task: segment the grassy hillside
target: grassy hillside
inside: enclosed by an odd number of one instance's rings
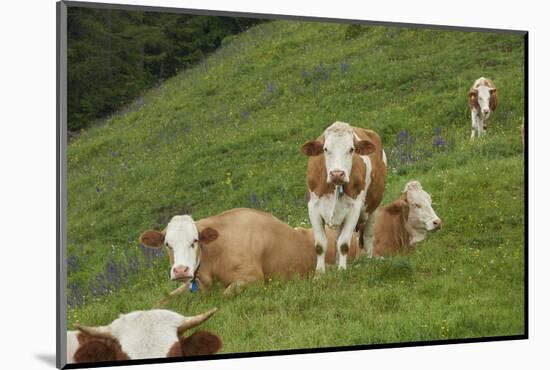
[[[135,240],[144,229],[162,228],[174,214],[191,213],[196,220],[237,206],[263,209],[294,226],[308,225],[305,177],[307,158],[299,153],[300,144],[319,135],[325,127],[337,119],[380,132],[390,161],[384,204],[397,197],[408,180],[418,179],[432,196],[435,208],[445,227],[420,245],[416,255],[379,261],[360,259],[344,272],[329,271],[322,280],[273,281],[263,286],[252,286],[233,298],[222,297],[219,285],[212,293],[190,295],[170,301],[166,307],[189,315],[216,305],[221,311],[205,325],[224,339],[224,352],[233,352],[518,334],[523,333],[524,219],[523,151],[517,128],[523,118],[523,40],[521,36],[277,21],[257,26],[241,35],[224,40],[222,48],[196,68],[188,70],[146,94],[130,111],[112,118],[102,126],[89,129],[68,146],[69,327],[78,321],[90,325],[107,323],[123,312],[150,308],[177,284],[169,281],[167,256],[142,249]],[[501,98],[487,137],[470,143],[470,121],[466,95],[473,81],[481,76],[493,78]]]

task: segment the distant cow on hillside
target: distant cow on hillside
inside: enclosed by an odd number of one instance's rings
[[[492,112],[494,112],[497,106],[498,100],[497,90],[495,84],[490,80],[484,77],[481,77],[475,81],[468,95],[468,99],[471,112],[472,128],[471,135],[471,139],[482,136],[487,128],[487,122]]]
[[[185,331],[201,324],[216,312],[216,308],[195,316],[185,317],[175,312],[167,310],[156,309],[147,311],[136,311],[122,315],[107,326],[88,327],[84,326],[77,326],[78,330],[67,332],[67,363],[88,363],[104,361],[111,361],[204,355],[211,354],[218,352],[222,345],[220,338],[214,334],[207,331],[198,331],[187,337],[183,335]]]
[[[399,254],[408,254],[414,251],[416,244],[424,240],[428,232],[434,230],[441,228],[442,222],[433,209],[431,197],[427,192],[423,190],[421,184],[417,181],[412,181],[407,183],[401,197],[390,204],[379,208],[374,229],[374,257],[387,257]]]
[[[346,260],[353,232],[359,222],[364,223],[360,245],[366,245],[368,255],[372,257],[374,220],[373,214],[383,198],[386,176],[386,157],[379,135],[373,131],[355,127],[343,122],[335,122],[325,130],[323,134],[315,140],[307,141],[300,150],[309,157],[307,171],[307,184],[310,195],[308,206],[309,216],[314,233],[317,256],[316,274],[325,273],[325,255],[327,251],[327,239],[324,225],[336,228],[337,236],[338,269],[346,269]]]

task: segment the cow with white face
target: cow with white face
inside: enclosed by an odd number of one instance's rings
[[[386,257],[401,254],[406,254],[411,253],[414,249],[416,244],[424,240],[429,232],[440,229],[442,225],[442,221],[436,214],[432,206],[431,196],[424,190],[418,181],[412,181],[407,183],[401,197],[390,204],[380,208],[377,214],[374,232],[374,257]]]
[[[188,337],[184,337],[184,332],[201,324],[216,312],[216,308],[195,316],[186,317],[172,311],[156,309],[147,311],[136,311],[121,315],[109,325],[93,327],[77,326],[78,331],[67,331],[67,363],[90,363],[104,361],[113,361],[203,355],[217,353],[223,344],[218,336],[207,331],[198,331]]]
[[[359,222],[364,223],[359,245],[367,247],[367,254],[372,257],[374,220],[372,216],[382,199],[384,191],[386,175],[386,158],[379,135],[373,131],[355,127],[343,122],[335,122],[316,140],[309,141],[302,146],[301,151],[308,156],[307,181],[310,197],[308,204],[308,211],[314,234],[317,257],[316,273],[320,274],[325,272],[325,256],[327,249],[327,240],[324,225],[335,228],[337,232],[336,245],[338,253],[338,269],[345,269],[347,264],[347,255],[353,233]]]
[[[211,242],[218,238],[218,232],[210,227],[206,227],[199,231],[195,222],[190,215],[179,215],[173,217],[164,231],[160,232],[156,231],[150,231],[141,235],[140,240],[143,245],[157,247],[164,244],[167,248],[171,266],[169,274],[172,280],[194,279],[201,262],[201,254],[202,246]]]
[[[170,276],[175,280],[182,280],[182,285],[169,294],[173,296],[195,291],[206,292],[216,280],[226,287],[224,294],[232,294],[238,292],[244,285],[255,282],[261,282],[274,278],[308,274],[314,270],[316,256],[315,249],[306,232],[296,230],[268,213],[252,209],[238,208],[195,221],[189,216],[174,216],[164,231],[148,230],[142,233],[139,239],[144,246],[155,248],[167,247],[171,262]]]
[[[471,139],[482,136],[484,134],[487,127],[487,121],[492,113],[496,109],[498,101],[497,89],[493,82],[487,78],[481,77],[475,81],[468,95],[472,123]]]

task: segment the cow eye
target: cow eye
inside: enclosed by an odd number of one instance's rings
[[[418,204],[415,204],[416,209],[417,208],[421,208],[421,205],[417,203]]]
[[[354,148],[352,148],[354,147],[350,148],[349,153],[353,153],[354,152]]]
[[[328,152],[328,149],[326,148],[324,148],[324,152]]]

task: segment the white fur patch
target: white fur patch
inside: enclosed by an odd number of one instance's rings
[[[172,248],[174,257],[174,263],[173,267],[184,266],[189,267],[190,271],[194,271],[196,267],[197,257],[195,241],[198,239],[198,231],[194,221],[189,215],[179,215],[173,217],[167,226],[165,240],[168,245]],[[170,270],[171,277],[174,278],[174,273],[172,268]]]
[[[426,238],[428,231],[435,229],[434,221],[441,221],[432,207],[432,202],[431,197],[427,192],[423,190],[421,184],[417,181],[410,181],[405,187],[404,191],[407,195],[407,200],[409,204],[409,211],[407,223],[404,225],[411,236],[411,243],[414,244],[424,240]]]
[[[78,338],[77,337],[79,333],[79,331],[67,331],[67,348],[66,359],[67,363],[74,363],[74,355],[76,352],[79,346]]]
[[[110,326],[113,337],[117,339],[121,346],[123,351],[132,359],[155,358],[161,358],[166,357],[170,349],[178,340],[177,333],[177,329],[185,319],[183,315],[167,310],[157,309],[148,311],[136,311],[122,315],[119,318],[112,322]]]
[[[314,203],[316,208],[327,225],[332,228],[342,224],[347,215],[355,202],[354,199],[345,194],[339,197],[335,193],[318,197],[313,193],[316,199],[312,197],[311,199]]]

